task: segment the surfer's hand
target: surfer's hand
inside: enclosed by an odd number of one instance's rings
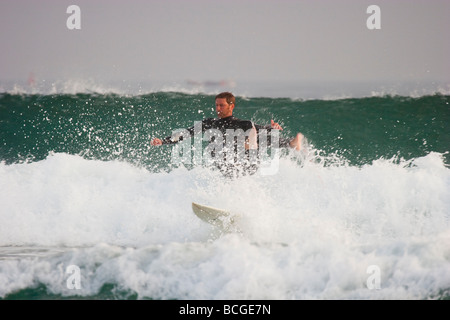
[[[158,146],[162,145],[162,140],[158,138],[154,138],[151,142],[151,145],[154,146]]]
[[[276,124],[272,118],[271,123],[271,128],[274,129],[283,130],[281,126],[277,123]]]

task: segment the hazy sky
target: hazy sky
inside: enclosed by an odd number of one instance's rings
[[[444,0],[233,0],[126,0],[0,0],[0,81],[26,79],[32,71],[38,79],[58,79],[87,78],[103,80],[215,80],[219,79],[285,81],[367,81],[377,80],[412,81],[420,80],[450,82],[450,0]],[[81,8],[81,30],[69,30],[65,24],[70,15],[66,13],[67,7],[74,4]],[[370,15],[365,11],[373,3],[381,8],[381,30],[369,30],[365,24]]]

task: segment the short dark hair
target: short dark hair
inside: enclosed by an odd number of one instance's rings
[[[215,100],[225,98],[228,104],[235,104],[235,98],[233,94],[229,92],[223,92],[216,95]]]

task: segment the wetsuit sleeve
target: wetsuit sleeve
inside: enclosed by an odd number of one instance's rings
[[[178,143],[178,142],[183,140],[183,136],[181,136],[177,139],[172,138],[172,136],[169,136],[167,137],[163,139],[162,138],[162,143],[163,145],[172,144]]]
[[[163,139],[162,140],[162,144],[164,145],[169,144],[173,144],[177,143],[181,141],[186,137],[182,134],[177,134],[175,131],[174,134]],[[202,120],[202,132],[203,132],[211,127],[211,124],[214,119],[212,118],[209,118]],[[186,129],[184,130],[188,132],[189,136],[185,138],[189,138],[194,135],[195,131],[195,126],[193,126]]]
[[[254,123],[255,128],[259,131],[261,129],[265,129],[270,131],[272,129],[271,126],[272,125],[261,125]]]

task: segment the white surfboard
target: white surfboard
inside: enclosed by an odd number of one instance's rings
[[[193,202],[192,205],[193,212],[201,219],[206,222],[216,227],[218,227],[228,232],[232,227],[235,221],[234,217],[230,212],[225,210],[203,205]]]

